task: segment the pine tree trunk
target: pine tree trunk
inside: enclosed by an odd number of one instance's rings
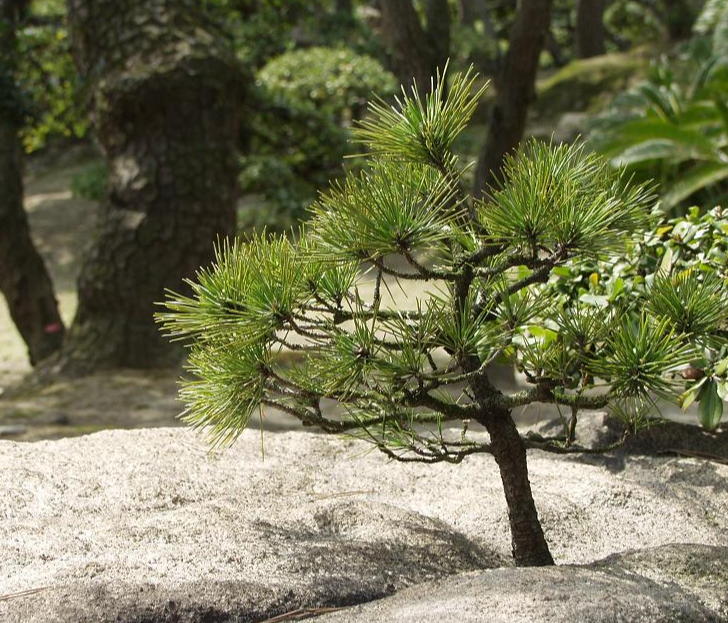
[[[498,96],[491,112],[487,138],[477,166],[474,194],[478,198],[486,194],[488,186],[495,182],[504,160],[505,155],[517,148],[523,136],[529,106],[534,97],[535,83],[539,60],[549,29],[553,0],[520,0],[517,15],[509,37],[509,47],[502,71]]]
[[[100,367],[156,367],[178,363],[181,352],[161,337],[152,317],[167,288],[184,292],[183,279],[193,277],[197,268],[210,263],[216,238],[234,233],[237,192],[237,114],[241,92],[240,70],[218,32],[204,17],[200,0],[68,0],[68,15],[76,64],[90,86],[90,105],[96,134],[110,167],[109,189],[96,235],[84,261],[78,283],[78,311],[63,350],[62,367],[69,372],[83,372]]]
[[[392,68],[400,83],[409,89],[414,78],[421,92],[429,91],[431,77],[436,75],[438,68],[442,69],[449,54],[450,32],[448,0],[429,0],[428,5],[429,24],[427,31],[423,26],[411,0],[379,0],[378,5],[380,9],[383,35],[392,58]],[[441,17],[434,21],[436,15]]]
[[[528,473],[526,448],[513,420],[509,412],[489,414],[483,418],[483,423],[490,435],[493,454],[498,465],[500,472],[508,508],[508,514],[511,533],[513,558],[517,566],[544,566],[553,565],[554,561],[551,554],[542,529],[533,498]]]
[[[576,54],[578,58],[589,58],[605,54],[605,49],[606,32],[603,20],[605,5],[605,0],[577,0],[577,5],[575,29],[575,38]]]
[[[25,0],[0,0],[0,73],[0,84],[6,84],[10,93],[4,93],[0,106],[0,288],[6,299],[13,320],[28,348],[30,361],[33,365],[57,351],[63,341],[64,329],[53,290],[52,282],[44,262],[33,243],[23,204],[23,152],[19,134],[22,123],[22,115],[17,97],[14,72],[15,34],[17,26],[29,3]]]

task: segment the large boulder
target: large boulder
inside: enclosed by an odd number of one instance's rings
[[[510,539],[500,478],[491,456],[475,456],[460,465],[393,464],[362,442],[303,432],[265,434],[248,430],[230,450],[210,452],[202,439],[184,428],[102,432],[85,437],[28,444],[0,441],[0,550],[3,554],[0,578],[0,620],[27,623],[259,621],[300,608],[349,605],[379,598],[413,585],[455,574],[509,564]],[[543,524],[557,563],[586,564],[617,552],[677,542],[724,545],[728,520],[727,466],[692,458],[625,458],[618,466],[533,452],[530,456],[531,481]]]
[[[589,568],[572,566],[532,569],[500,569],[468,573],[413,587],[386,599],[322,617],[320,623],[403,623],[556,623],[717,623],[726,621],[724,614],[702,602],[691,589],[698,584],[705,600],[713,604],[728,603],[728,548],[713,548],[697,546],[667,546],[611,558]],[[664,578],[677,568],[682,572],[689,557],[694,578],[679,573],[677,583]],[[709,593],[705,588],[705,578],[716,572],[719,578]],[[663,581],[656,581],[636,569],[657,573]]]

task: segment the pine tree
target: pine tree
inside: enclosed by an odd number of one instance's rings
[[[191,298],[171,293],[158,319],[171,338],[191,341],[189,366],[196,379],[185,382],[181,391],[189,424],[208,429],[218,444],[235,441],[260,406],[275,408],[329,433],[359,435],[396,461],[459,462],[474,453],[492,453],[499,467],[508,507],[515,563],[522,566],[554,564],[532,498],[526,455],[528,448],[567,454],[610,449],[581,447],[573,435],[580,410],[609,407],[629,424],[627,435],[641,425],[655,395],[669,397],[677,390],[676,375],[709,340],[720,340],[724,290],[692,274],[681,278],[689,287],[666,276],[655,285],[658,295],[638,315],[584,306],[577,301],[557,301],[544,285],[555,268],[576,258],[594,258],[621,247],[627,237],[647,226],[654,198],[649,187],[632,185],[597,156],[578,147],[531,142],[505,165],[502,184],[482,200],[467,195],[453,144],[466,125],[480,97],[472,71],[453,76],[445,99],[443,79],[435,82],[426,98],[405,92],[396,107],[376,103],[356,134],[368,151],[369,167],[324,192],[313,208],[313,220],[294,238],[259,235],[246,242],[220,244],[213,266],[199,270]],[[556,404],[570,414],[561,437],[521,436],[511,415],[514,409],[535,402]],[[510,393],[493,385],[489,376],[492,362],[504,358],[512,360],[528,379],[530,388]],[[387,291],[422,281],[428,294],[408,297],[408,309],[393,307]],[[490,435],[487,443],[467,432],[469,421],[481,423]],[[329,417],[322,408],[322,400],[339,402],[342,414]]]

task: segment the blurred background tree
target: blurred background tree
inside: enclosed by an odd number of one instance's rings
[[[0,136],[0,288],[8,304],[10,314],[27,346],[30,360],[33,364],[51,355],[60,348],[64,335],[64,328],[58,309],[52,283],[43,260],[32,242],[23,203],[23,172],[24,158],[22,140],[23,131],[28,127],[29,110],[28,97],[20,83],[22,48],[18,35],[28,20],[29,1],[21,0],[1,0],[0,5]]]

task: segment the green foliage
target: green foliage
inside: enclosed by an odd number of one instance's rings
[[[723,201],[728,189],[728,109],[725,103],[728,99],[728,66],[701,41],[696,41],[682,58],[670,62],[663,60],[652,69],[649,79],[616,99],[610,110],[598,120],[590,137],[593,146],[612,161],[615,166],[624,166],[644,177],[659,179],[663,210],[670,211],[688,201],[710,206]]]
[[[100,201],[105,199],[108,181],[108,167],[103,163],[96,163],[87,167],[80,173],[73,176],[70,186],[73,196],[95,201]]]
[[[342,47],[314,47],[285,53],[273,59],[260,70],[257,80],[266,90],[270,97],[290,104],[307,105],[337,118],[348,112],[356,112],[362,109],[375,90],[383,96],[389,96],[396,91],[397,86],[394,76],[383,68],[379,62],[370,56],[357,54],[353,50]]]
[[[555,297],[580,302],[597,310],[617,309],[634,323],[646,308],[654,318],[664,318],[680,334],[690,335],[696,348],[691,361],[700,379],[687,378],[687,388],[679,401],[685,410],[697,399],[702,423],[712,430],[719,423],[718,406],[709,410],[717,420],[706,420],[703,414],[708,408],[702,404],[703,399],[711,400],[713,390],[704,389],[705,383],[713,379],[717,392],[725,381],[725,367],[721,372],[720,363],[726,355],[727,321],[725,311],[728,306],[726,287],[728,280],[728,216],[722,208],[716,208],[701,216],[699,208],[692,208],[687,216],[667,220],[663,218],[619,252],[595,262],[572,262],[555,270],[547,287]]]
[[[260,69],[273,58],[295,50],[315,46],[334,47],[344,42],[355,52],[383,58],[382,47],[376,36],[356,13],[350,16],[338,13],[332,0],[204,0],[215,22],[222,23],[241,61],[255,70]]]
[[[29,119],[23,133],[23,141],[27,152],[32,152],[41,149],[54,139],[70,139],[83,137],[88,129],[88,120],[84,109],[78,76],[71,56],[69,35],[64,22],[63,6],[55,3],[40,3],[33,9],[46,19],[41,25],[27,25],[18,32],[18,72]]]
[[[317,47],[287,53],[272,60],[258,73],[253,117],[249,127],[253,137],[247,154],[242,161],[241,188],[243,193],[259,193],[263,198],[263,205],[242,214],[243,228],[259,230],[266,226],[277,231],[284,231],[306,216],[306,210],[316,197],[317,189],[325,185],[328,180],[342,175],[342,158],[352,153],[348,143],[350,122],[363,114],[369,97],[376,88],[384,95],[392,95],[395,87],[394,77],[373,58],[357,54],[344,48],[327,48]]]
[[[625,232],[645,225],[646,208],[651,198],[648,190],[638,187],[629,187],[621,175],[610,170],[608,164],[593,154],[585,154],[582,147],[552,146],[531,142],[518,157],[508,157],[503,168],[504,186],[492,192],[492,199],[481,207],[483,224],[495,241],[511,244],[525,250],[537,248],[539,244],[587,255],[597,255],[623,244]]]
[[[666,278],[640,295],[637,317],[622,309],[603,311],[549,287],[553,272],[584,261],[602,261],[643,231],[654,201],[648,187],[634,185],[579,147],[530,144],[508,163],[503,181],[485,203],[476,203],[461,185],[463,169],[451,147],[474,111],[480,92],[472,89],[475,76],[470,71],[453,77],[447,99],[440,79],[429,97],[406,92],[394,108],[379,103],[356,130],[356,138],[370,149],[365,170],[331,186],[314,207],[311,220],[294,241],[282,236],[259,235],[246,242],[220,245],[213,266],[200,270],[188,296],[171,293],[158,320],[170,337],[192,342],[191,373],[197,378],[185,385],[186,421],[209,429],[215,442],[224,443],[234,439],[260,406],[277,408],[308,424],[337,434],[353,430],[395,459],[458,462],[473,452],[492,452],[491,446],[468,437],[467,422],[472,418],[484,423],[519,406],[541,402],[570,406],[574,423],[579,409],[615,405],[614,413],[628,420],[631,430],[643,425],[655,396],[675,399],[686,383],[681,374],[725,338],[725,325],[715,314],[723,295],[715,276]],[[525,374],[531,388],[510,394],[491,385],[488,365],[497,359],[511,361]],[[569,452],[572,437],[532,445]],[[403,308],[394,305],[391,292],[411,292]],[[342,410],[333,417],[323,410],[330,400]],[[444,424],[459,421],[463,429],[455,432]],[[407,288],[421,281],[420,294]],[[282,353],[297,353],[293,363]]]
[[[728,56],[728,2],[725,0],[708,0],[705,4],[702,11],[695,24],[695,31],[699,34],[712,37],[713,52],[719,56],[724,57]]]

